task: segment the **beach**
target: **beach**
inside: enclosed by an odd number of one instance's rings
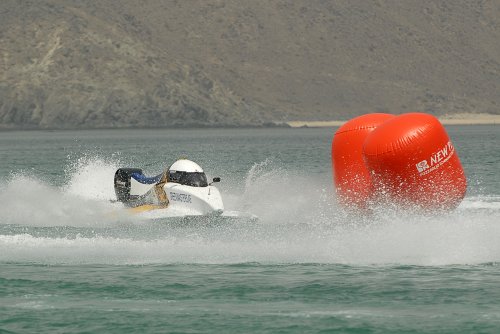
[[[446,115],[437,118],[445,125],[469,125],[492,124],[500,124],[500,115],[494,114],[478,113],[480,114],[465,113],[460,114]],[[294,128],[299,127],[334,127],[343,125],[347,120],[333,120],[329,121],[290,121],[285,123]]]

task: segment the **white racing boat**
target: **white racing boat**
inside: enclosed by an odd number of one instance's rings
[[[116,171],[114,178],[114,187],[117,199],[125,205],[132,212],[147,218],[157,218],[183,216],[196,216],[209,215],[235,217],[243,215],[237,211],[225,212],[221,195],[218,189],[211,184],[221,182],[218,176],[209,183],[203,169],[195,162],[185,159],[180,159],[173,163],[167,170],[160,174],[152,177],[145,176],[140,168],[121,168]]]

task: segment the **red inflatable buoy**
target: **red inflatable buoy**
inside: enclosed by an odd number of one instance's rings
[[[366,167],[370,172],[377,192],[386,196],[392,201],[405,205],[415,205],[422,208],[429,209],[441,208],[446,209],[456,208],[466,193],[466,178],[458,156],[451,141],[442,124],[432,115],[420,113],[408,113],[390,119],[380,125],[366,137],[363,147],[363,155]]]
[[[380,113],[374,113],[357,117],[349,121],[340,127],[336,132],[333,138],[331,152],[334,183],[339,201],[342,204],[349,207],[353,205],[357,208],[366,208],[368,202],[371,198],[374,192],[372,181],[368,170],[363,160],[362,151],[363,144],[367,136],[376,128],[387,120],[396,117],[392,115]]]

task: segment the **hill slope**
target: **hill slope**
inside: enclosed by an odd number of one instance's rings
[[[0,4],[0,127],[62,128],[257,125],[271,121],[339,119],[374,111],[401,112],[417,109],[437,114],[470,112],[499,113],[500,97],[500,4],[496,1],[322,1],[318,0],[278,1],[259,0],[247,1],[214,0],[184,1],[117,1],[3,0]]]

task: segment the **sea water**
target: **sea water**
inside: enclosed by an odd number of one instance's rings
[[[0,333],[93,333],[97,332],[116,333],[307,333],[499,333],[500,326],[500,126],[480,126],[451,126],[447,128],[464,167],[469,183],[466,198],[456,210],[446,213],[412,213],[390,208],[380,208],[368,216],[348,212],[336,204],[332,182],[330,147],[334,128],[306,129],[112,130],[78,131],[24,131],[0,132]],[[204,218],[194,219],[174,218],[149,221],[123,212],[114,200],[113,175],[118,167],[141,167],[146,174],[156,175],[182,156],[200,163],[209,178],[222,177],[218,185],[227,209],[244,212],[259,218]]]

